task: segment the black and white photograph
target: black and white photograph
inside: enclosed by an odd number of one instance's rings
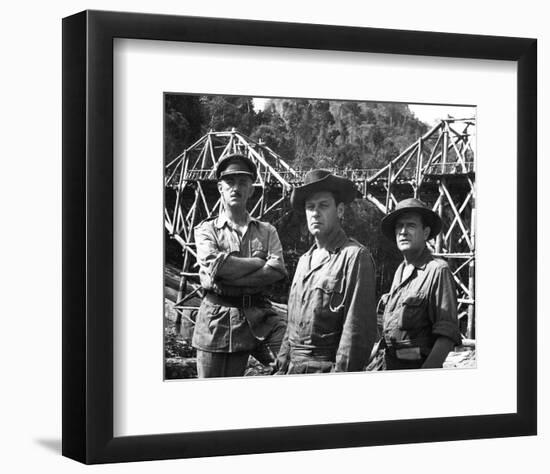
[[[164,152],[164,380],[222,377],[272,376],[415,369],[476,369],[476,158],[476,104],[433,104],[293,98],[163,93]]]

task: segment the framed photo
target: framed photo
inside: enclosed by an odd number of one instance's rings
[[[85,463],[116,462],[527,435],[536,434],[536,40],[530,39],[190,17],[88,11],[63,19],[63,455]],[[166,165],[185,151],[206,154],[198,145],[179,146],[169,129],[174,120],[190,129],[196,124],[169,101],[176,97],[188,98],[188,104],[207,107],[221,97],[252,104],[251,121],[268,114],[264,101],[281,110],[283,101],[300,100],[329,109],[333,118],[344,104],[372,113],[373,104],[386,115],[387,103],[416,138],[428,137],[410,112],[415,107],[455,107],[475,111],[475,117],[439,117],[448,123],[475,118],[475,145],[468,141],[471,134],[452,125],[471,155],[455,143],[461,177],[475,172],[475,183],[458,203],[448,198],[449,212],[457,211],[444,226],[449,240],[456,226],[461,244],[470,244],[471,255],[456,251],[453,256],[475,260],[475,286],[462,285],[463,327],[470,335],[475,321],[476,365],[465,370],[387,371],[287,377],[241,377],[191,381],[168,375],[165,315],[165,265],[172,243],[165,243],[166,233],[183,249],[190,248],[189,233],[198,222],[178,215],[177,199],[169,196],[169,180],[183,176]],[[237,130],[211,130],[213,160],[220,160],[232,135],[251,154],[274,150],[270,143],[249,137]],[[420,149],[397,145],[393,159],[419,160],[425,151],[420,140]],[[203,218],[210,218],[216,204],[215,186],[210,194],[200,195]],[[386,184],[386,202],[371,193],[371,201],[389,210],[395,206],[391,178]],[[361,148],[356,162],[326,162],[350,173],[365,166]],[[186,289],[194,268],[182,267],[171,290]],[[307,167],[305,154],[281,165],[290,173]],[[374,187],[365,174],[363,199]],[[267,211],[274,204],[266,198],[257,205]],[[279,190],[283,198],[299,181]],[[213,162],[205,168],[198,165],[193,170],[213,172]],[[446,170],[449,164],[434,161],[432,165]],[[445,248],[445,242],[434,242],[436,251]],[[461,267],[457,264],[455,276],[459,285]],[[469,309],[475,295],[475,319]],[[468,164],[475,153],[475,169]]]

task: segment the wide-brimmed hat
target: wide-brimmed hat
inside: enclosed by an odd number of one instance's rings
[[[427,207],[427,205],[418,199],[410,198],[399,202],[394,210],[382,219],[381,224],[382,233],[391,241],[395,241],[395,224],[397,219],[403,214],[413,212],[421,215],[425,224],[430,227],[430,232],[429,239],[434,238],[441,231],[442,223],[439,215]]]
[[[241,174],[249,175],[254,182],[256,180],[257,172],[256,166],[252,160],[244,155],[237,153],[224,156],[218,163],[216,169],[216,179],[219,180],[225,176]]]
[[[293,189],[290,199],[291,205],[296,209],[303,209],[305,201],[309,196],[317,192],[327,191],[335,193],[338,197],[338,200],[346,204],[352,202],[358,195],[358,191],[353,182],[348,179],[334,175],[329,170],[316,169],[308,172],[304,178],[304,184]]]

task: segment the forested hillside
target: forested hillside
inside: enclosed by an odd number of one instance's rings
[[[254,139],[261,138],[288,163],[297,168],[327,167],[368,168],[379,168],[427,130],[427,126],[414,117],[406,104],[364,102],[350,102],[304,99],[271,99],[262,111],[255,111],[251,97],[167,95],[165,99],[165,125],[166,129],[165,160],[171,160],[192,143],[210,130],[220,131],[235,128]]]

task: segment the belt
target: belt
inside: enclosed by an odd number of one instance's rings
[[[291,360],[314,360],[334,362],[336,354],[336,348],[320,348],[318,347],[306,349],[302,348],[297,348],[290,345],[290,356]]]
[[[266,298],[261,294],[246,294],[235,296],[220,295],[213,292],[207,292],[205,296],[206,299],[213,304],[222,306],[239,308],[244,309],[260,306],[266,304]]]
[[[403,360],[421,360],[426,357],[433,344],[430,338],[424,338],[426,337],[404,342],[400,342],[392,341],[390,345],[384,338],[383,341],[383,346],[386,350],[386,354],[391,357]]]
[[[411,347],[420,347],[431,348],[434,344],[435,340],[433,336],[423,336],[420,337],[399,341],[392,337],[389,341],[386,337],[382,338],[384,346],[388,348],[399,349]]]

